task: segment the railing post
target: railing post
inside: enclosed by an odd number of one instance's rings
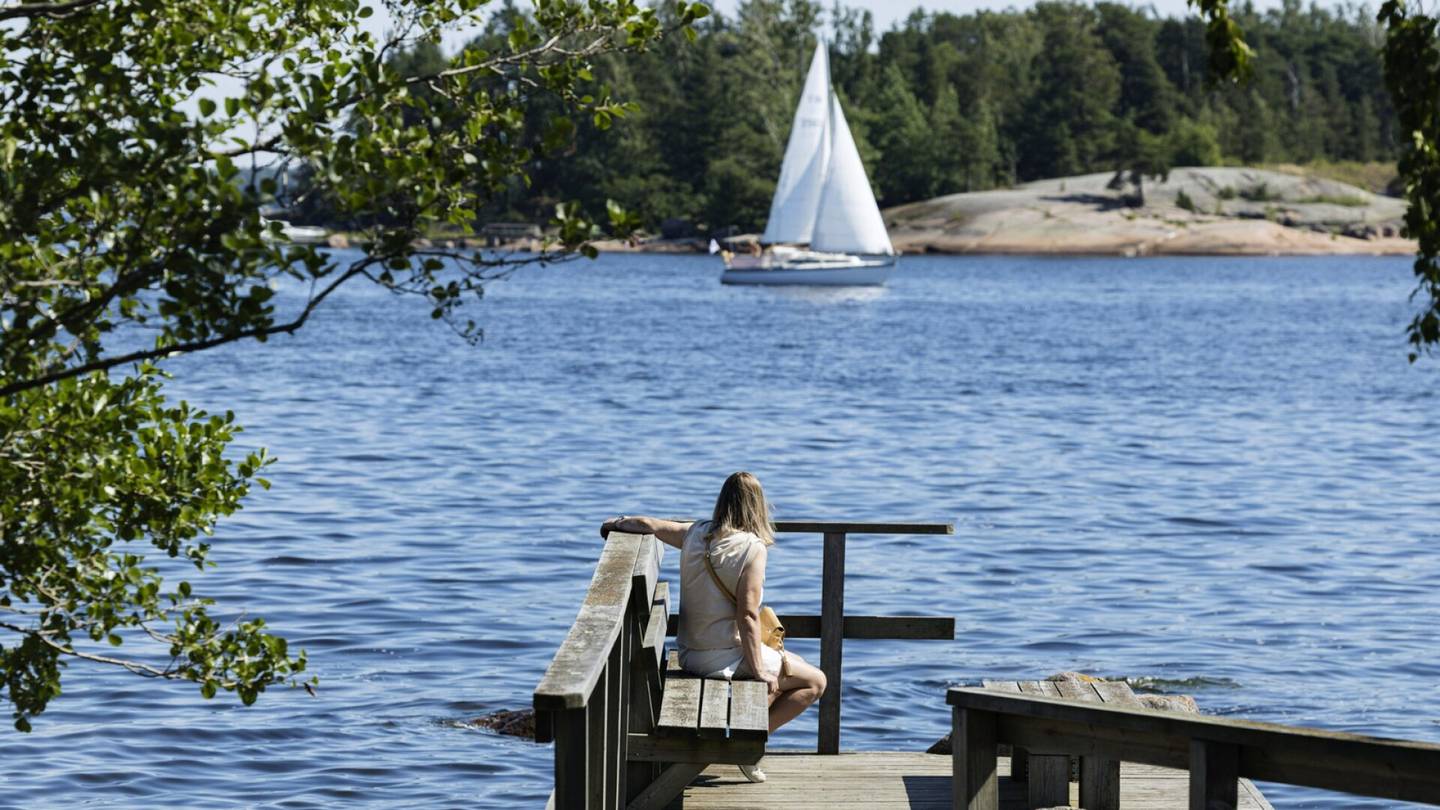
[[[586,805],[587,733],[586,729],[587,709],[583,707],[554,712],[552,722],[554,743],[555,809],[560,810],[582,810]]]
[[[846,533],[824,533],[822,581],[821,627],[821,669],[826,676],[827,686],[819,708],[818,754],[835,754],[839,752],[841,706],[844,613],[845,555]]]
[[[952,810],[998,810],[999,802],[997,767],[996,717],[993,713],[976,711],[955,705],[952,710]]]
[[[1238,748],[1234,745],[1191,738],[1189,755],[1190,780],[1189,805],[1190,810],[1235,810],[1238,802]]]

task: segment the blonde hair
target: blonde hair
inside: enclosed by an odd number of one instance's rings
[[[723,484],[715,505],[710,525],[705,537],[707,543],[717,538],[722,538],[738,532],[748,532],[758,536],[766,546],[773,545],[774,536],[768,503],[760,483],[752,473],[742,471],[731,474]]]

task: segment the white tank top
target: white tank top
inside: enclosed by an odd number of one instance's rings
[[[691,526],[683,541],[680,562],[680,602],[677,641],[681,650],[710,650],[739,648],[740,642],[735,605],[712,579],[705,566],[706,543],[705,534],[709,528],[709,521],[698,521]],[[713,540],[709,545],[710,559],[719,579],[735,594],[740,576],[756,545],[764,546],[759,537],[746,531]]]

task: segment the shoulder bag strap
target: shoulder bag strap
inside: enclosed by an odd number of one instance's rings
[[[715,584],[733,604],[738,604],[736,597],[732,590],[727,587],[720,578],[717,573],[710,558],[710,546],[707,541],[704,553],[704,561],[707,571]]]

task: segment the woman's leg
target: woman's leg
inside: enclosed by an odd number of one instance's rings
[[[769,711],[769,731],[773,732],[799,715],[822,695],[826,688],[826,677],[821,671],[797,656],[787,653],[790,665],[790,674],[779,677],[777,696],[772,699]]]

